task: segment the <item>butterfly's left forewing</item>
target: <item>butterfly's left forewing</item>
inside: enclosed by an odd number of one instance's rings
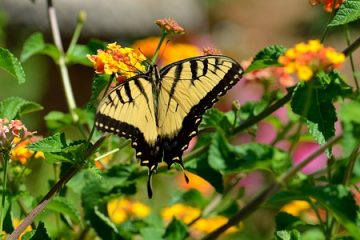
[[[132,145],[135,149],[137,158],[141,160],[141,165],[148,166],[151,171],[155,170],[158,162],[161,162],[162,154],[157,148],[158,135],[157,132],[155,116],[154,103],[151,81],[148,80],[146,75],[140,75],[130,79],[124,83],[116,87],[100,102],[97,113],[95,123],[97,128],[103,131],[114,133],[118,135],[132,140]]]
[[[158,128],[158,132],[161,140],[164,153],[164,160],[169,166],[175,162],[182,165],[182,152],[187,149],[190,139],[197,134],[197,129],[200,122],[205,111],[209,108],[237,82],[243,73],[241,66],[235,61],[230,58],[223,56],[202,56],[204,57],[189,58],[172,64],[165,67],[160,71],[161,81],[161,86],[158,99],[158,110],[157,114]]]

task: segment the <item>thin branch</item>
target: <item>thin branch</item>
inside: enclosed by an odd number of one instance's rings
[[[54,42],[56,46],[60,53],[58,63],[60,70],[61,76],[68,107],[72,117],[73,122],[77,122],[78,121],[78,117],[74,110],[76,107],[75,99],[74,96],[70,81],[70,79],[68,71],[66,64],[64,50],[59,29],[56,13],[55,8],[53,5],[52,0],[48,0],[47,2],[48,8],[48,14],[50,26]]]
[[[48,192],[39,203],[26,217],[16,229],[12,233],[6,240],[14,240],[18,239],[22,232],[34,221],[35,217],[41,213],[45,208],[55,194],[60,191],[65,184],[77,173],[81,170],[86,161],[101,144],[105,140],[106,136],[105,136],[97,140],[95,144],[89,148],[87,152],[84,155],[84,161],[83,161],[77,165],[70,168]]]

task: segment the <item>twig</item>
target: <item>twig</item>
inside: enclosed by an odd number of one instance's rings
[[[65,184],[77,173],[81,170],[85,162],[102,143],[105,140],[106,136],[104,136],[97,140],[95,144],[91,147],[88,150],[84,155],[84,160],[80,163],[78,165],[74,166],[68,170],[50,190],[43,198],[39,203],[26,217],[20,224],[6,240],[14,240],[18,239],[21,233],[32,223],[36,216],[40,214],[45,208],[55,194],[60,191]]]
[[[74,110],[76,107],[73,91],[71,86],[70,79],[68,71],[65,60],[65,57],[64,50],[61,38],[55,9],[53,5],[52,0],[47,0],[48,10],[48,14],[50,25],[51,30],[54,42],[56,46],[60,53],[58,63],[60,70],[61,76],[68,107],[72,117],[73,122],[77,122],[78,121],[78,117]]]

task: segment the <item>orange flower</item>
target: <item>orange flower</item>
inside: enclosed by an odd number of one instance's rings
[[[178,44],[173,44],[168,46],[164,52],[162,58],[162,63],[166,65],[176,61],[182,60],[186,58],[194,57],[202,55],[202,53],[200,49],[194,45],[190,44],[182,43],[176,43]]]
[[[178,182],[181,187],[182,188],[187,190],[191,189],[195,189],[199,191],[203,194],[205,195],[209,195],[213,190],[213,187],[205,180],[197,175],[196,175],[192,173],[188,172],[186,173],[189,178],[189,183],[187,183],[185,182],[183,177],[181,176],[179,176]]]
[[[185,32],[184,28],[182,27],[176,22],[173,19],[170,18],[166,19],[160,19],[155,21],[155,25],[156,23],[165,34],[184,34]]]
[[[114,223],[119,224],[120,224],[131,218],[143,218],[147,217],[150,213],[150,208],[144,204],[140,202],[136,201],[130,201],[129,199],[121,198],[117,198],[110,200],[107,204],[107,209],[109,217]]]
[[[298,216],[303,212],[310,209],[311,208],[310,204],[306,201],[300,200],[295,200],[293,201],[292,201],[283,206],[280,211],[286,212],[294,216]]]
[[[94,64],[95,72],[98,74],[105,74],[110,75],[114,74],[119,82],[121,82],[131,77],[136,75],[140,71],[145,71],[146,69],[142,63],[146,60],[145,56],[140,53],[136,52],[131,48],[123,47],[115,43],[107,44],[106,50],[98,50],[96,55],[88,55],[89,60]]]
[[[283,56],[280,56],[278,60],[284,67],[285,72],[289,74],[296,73],[299,80],[302,81],[307,81],[311,79],[314,74],[318,71],[323,70],[327,70],[328,67],[338,68],[345,61],[345,57],[343,53],[338,52],[334,49],[329,47],[325,47],[321,44],[319,40],[311,40],[306,43],[300,43],[296,44],[294,48],[288,49]]]
[[[146,56],[146,57],[151,58],[155,52],[156,49],[159,43],[160,39],[159,37],[150,37],[148,38],[147,38],[135,41],[132,45],[132,47],[134,50],[139,52]],[[160,49],[160,53],[164,51],[165,48],[170,47],[171,43],[167,43],[167,45],[162,45]]]
[[[335,5],[334,7],[334,0],[309,0],[309,3],[313,6],[320,5],[318,4],[323,4],[324,6],[324,10],[327,12],[331,12],[334,10],[332,9],[337,9],[339,8],[341,4],[345,2],[345,0],[336,0]]]

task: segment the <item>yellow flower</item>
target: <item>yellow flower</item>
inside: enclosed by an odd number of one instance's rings
[[[229,219],[223,216],[214,216],[212,217],[206,218],[202,218],[198,220],[191,226],[191,230],[194,231],[196,235],[200,235],[207,234],[213,231],[226,223],[227,223],[228,220]],[[223,233],[225,234],[230,234],[234,233],[238,231],[242,228],[242,224],[241,222],[240,226],[233,226],[228,229]]]
[[[338,52],[334,49],[329,47],[325,47],[319,40],[310,40],[306,43],[300,43],[296,44],[294,48],[291,48],[286,51],[284,55],[279,57],[278,62],[283,65],[285,72],[290,74],[292,73],[296,73],[300,81],[307,81],[311,79],[313,75],[322,70],[327,70],[330,66],[336,68],[340,66],[345,60],[344,54]]]
[[[43,152],[39,151],[34,155],[34,151],[27,149],[27,146],[31,143],[35,142],[36,140],[36,138],[27,139],[20,142],[21,139],[16,137],[14,139],[14,143],[18,144],[16,146],[16,147],[11,150],[11,158],[13,161],[17,161],[24,165],[25,164],[27,163],[28,159],[32,158],[30,157],[39,158],[45,158]]]
[[[190,223],[194,220],[199,217],[201,213],[200,209],[192,207],[179,203],[176,204],[172,205],[171,207],[165,208],[161,211],[161,215],[166,222],[170,222],[172,219],[174,217],[178,219],[183,221],[186,225]]]
[[[290,214],[295,216],[299,216],[300,214],[306,210],[310,209],[311,206],[310,205],[307,201],[299,200],[294,200],[287,204],[282,207],[280,211],[286,212]]]
[[[106,50],[98,50],[97,55],[88,55],[89,60],[94,64],[95,72],[99,74],[105,74],[110,75],[115,74],[117,78],[121,77],[122,80],[129,78],[138,74],[138,71],[145,71],[146,69],[142,63],[147,59],[144,55],[133,50],[132,48],[122,47],[115,42],[107,45]]]
[[[312,77],[313,73],[313,72],[310,67],[309,67],[305,65],[301,66],[299,66],[297,70],[297,72],[299,80],[307,81]]]
[[[130,218],[143,218],[147,217],[150,213],[150,208],[142,203],[141,203],[137,201],[130,201],[129,199],[121,198],[117,198],[109,201],[107,205],[107,210],[109,217],[114,223],[119,224],[123,223],[124,222]]]

